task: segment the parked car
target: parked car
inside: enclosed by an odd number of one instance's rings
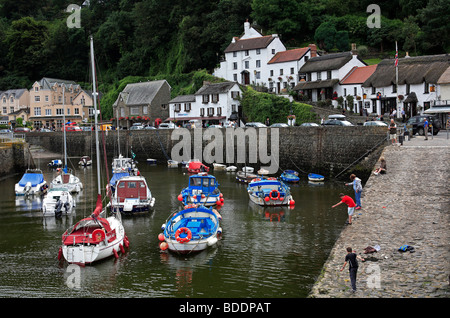
[[[345,115],[339,114],[332,114],[334,115],[329,115],[328,118],[330,120],[332,119],[345,121],[347,120]]]
[[[144,128],[144,126],[140,125],[134,125],[130,127],[129,130],[143,130]]]
[[[38,131],[41,132],[51,132],[53,131],[47,128],[42,128]]]
[[[436,117],[432,116],[422,115],[418,115],[420,116],[414,116],[409,119],[406,124],[408,129],[412,128],[412,133],[414,136],[417,132],[420,135],[424,135],[424,131],[423,124],[425,120],[425,118],[427,118],[429,123],[429,128],[428,130],[430,134],[432,131],[430,124],[433,125],[433,135],[435,135],[440,131],[441,127],[439,120]]]
[[[388,126],[387,123],[386,123],[382,121],[366,121],[368,122],[364,122],[363,126],[382,126],[386,127]]]
[[[250,127],[261,128],[268,127],[264,124],[259,122],[248,122],[250,123],[246,123],[245,126],[246,127]]]
[[[348,121],[344,120],[330,119],[324,122],[323,125],[332,126],[354,126],[353,124]]]
[[[289,125],[285,123],[277,123],[273,124],[269,127],[274,128],[280,128],[289,127]]]
[[[299,126],[306,127],[317,127],[320,126],[316,123],[303,123]]]
[[[14,130],[15,133],[19,133],[30,132],[30,128],[24,127],[16,127]]]
[[[161,123],[158,128],[161,129],[173,129],[177,128],[175,124],[173,123]]]
[[[8,129],[1,129],[0,132],[0,134],[7,133],[11,133],[12,131]]]
[[[145,126],[145,128],[143,129],[148,130],[156,129],[154,126],[148,125],[149,126]]]
[[[223,126],[219,125],[209,125],[208,128],[223,128]]]
[[[66,126],[65,129],[67,132],[74,131],[82,131],[82,129],[78,126]]]

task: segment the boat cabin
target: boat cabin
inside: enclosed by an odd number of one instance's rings
[[[127,199],[132,199],[147,200],[147,186],[144,180],[137,180],[121,179],[117,182],[116,189],[116,196],[119,202],[123,202]]]
[[[200,194],[202,193],[206,195],[209,194],[218,193],[218,183],[215,177],[206,173],[200,173],[196,175],[194,175],[189,177],[189,189],[192,195]]]

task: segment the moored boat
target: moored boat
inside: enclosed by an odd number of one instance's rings
[[[69,191],[65,188],[51,188],[47,193],[43,200],[42,204],[42,208],[43,216],[52,216],[59,217],[63,215],[68,215],[72,213],[75,205],[75,201]]]
[[[312,182],[321,182],[325,180],[323,179],[325,179],[323,175],[313,173],[309,173],[308,176],[308,180]]]
[[[295,204],[289,188],[286,184],[276,178],[254,178],[248,185],[247,189],[249,196],[250,200],[255,203],[262,206],[268,206],[289,205],[291,206]]]
[[[30,195],[41,194],[45,193],[47,189],[47,184],[45,180],[41,169],[27,169],[22,177],[19,182],[15,184],[15,192],[16,196]]]
[[[220,215],[215,209],[206,207],[202,205],[190,205],[181,211],[173,213],[168,219],[166,223],[162,225],[163,233],[159,235],[161,250],[169,249],[170,251],[182,254],[188,254],[194,252],[198,252],[216,244],[220,238],[222,231],[220,227]]]
[[[177,199],[185,205],[193,203],[196,204],[201,204],[207,206],[212,206],[216,205],[221,206],[224,201],[223,196],[218,187],[219,185],[215,177],[204,172],[189,176],[189,182],[187,187],[183,189]]]
[[[48,162],[48,167],[51,168],[58,168],[62,167],[63,163],[62,164],[62,160],[58,159],[53,159],[49,164]]]
[[[299,182],[300,179],[298,175],[300,174],[297,171],[293,170],[284,170],[280,177],[282,181],[287,182],[291,182],[296,183],[294,182]]]
[[[167,161],[168,167],[173,168],[178,168],[179,163],[177,162],[179,161],[171,160],[171,159]]]
[[[237,171],[237,167],[232,165],[233,166],[230,166],[226,167],[226,171],[229,172],[235,172]]]
[[[52,181],[50,187],[52,188],[56,187],[60,187],[62,186],[67,188],[69,192],[73,193],[77,193],[81,191],[83,189],[83,185],[79,178],[74,175],[72,169],[66,167],[62,169],[58,169],[57,174],[57,175]]]
[[[255,174],[242,171],[238,171],[236,174],[236,180],[239,182],[245,183],[249,183],[252,180],[258,176]]]
[[[152,195],[145,178],[142,176],[126,176],[119,179],[116,183],[115,190],[111,200],[111,211],[119,211],[124,214],[129,215],[138,213],[149,212],[153,207],[155,203],[155,199]]]
[[[195,173],[205,172],[209,172],[209,167],[208,167],[200,162],[201,161],[190,161],[187,168],[189,173]]]
[[[226,165],[218,163],[213,163],[213,167],[215,171],[225,171],[226,169]]]
[[[84,156],[82,157],[81,157],[79,162],[78,164],[85,167],[87,166],[91,166],[92,165],[92,161],[90,157],[88,156]]]

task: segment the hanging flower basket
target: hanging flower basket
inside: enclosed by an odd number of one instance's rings
[[[125,118],[123,117],[119,117],[119,120],[123,120]]]
[[[287,118],[289,120],[296,119],[296,116],[294,115],[288,115]]]
[[[320,95],[322,95],[326,92],[323,90],[322,90],[320,91]]]
[[[282,77],[278,77],[278,80],[281,81],[283,80]]]
[[[136,119],[139,120],[143,117],[140,116],[137,116]]]
[[[125,117],[126,120],[129,120],[129,117]]]
[[[332,98],[333,100],[337,100],[338,96],[337,92],[335,91],[332,96]]]
[[[110,121],[115,121],[117,119],[115,118],[111,118]]]
[[[404,96],[402,95],[398,95],[398,98],[400,101],[404,99]]]

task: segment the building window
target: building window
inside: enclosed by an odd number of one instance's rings
[[[35,102],[40,102],[40,96],[35,96]]]
[[[260,68],[261,66],[261,61],[260,60],[256,60],[256,68]]]
[[[176,112],[180,112],[181,110],[181,104],[179,103],[175,104],[174,105],[174,111]]]
[[[290,74],[294,74],[294,68],[290,68]]]
[[[272,70],[270,70],[270,76],[274,76],[274,71]]]
[[[236,83],[238,79],[237,74],[233,74],[233,79]]]
[[[410,94],[410,84],[406,84],[406,94]]]
[[[344,94],[342,95],[347,96],[347,90],[348,89],[344,88]]]
[[[211,97],[212,97],[212,101],[213,103],[217,103],[219,100],[219,94],[212,94]]]
[[[424,82],[424,91],[425,95],[427,93],[429,93],[429,84],[426,82]]]
[[[202,108],[200,110],[200,116],[204,116],[205,114],[205,110],[206,109]]]
[[[237,62],[233,62],[233,68],[235,71],[238,67]]]
[[[122,108],[120,108],[120,115],[121,117],[125,117],[125,110],[122,106]],[[90,112],[90,109],[89,110]]]
[[[261,54],[261,50],[259,49],[260,48],[256,49],[256,54],[259,55]]]
[[[260,76],[261,72],[257,71],[255,75],[256,79],[260,79]]]
[[[354,94],[352,95],[356,96],[357,94],[357,87],[354,87]]]
[[[191,103],[185,103],[184,106],[184,111],[189,112],[191,109]]]
[[[35,92],[38,92],[39,91],[39,87],[37,85],[35,88]]]
[[[233,57],[237,57],[237,52],[235,50],[233,53]]]
[[[309,72],[307,73],[306,74],[306,79],[307,81],[311,81],[312,79],[311,73]]]
[[[232,104],[231,107],[233,113],[236,112],[237,112],[237,108],[236,104]]]
[[[70,113],[70,108],[67,108],[67,115],[70,115],[71,111]]]
[[[39,107],[35,107],[34,110],[34,115],[37,116],[41,116],[41,108]]]
[[[317,72],[317,80],[321,80],[321,72]]]
[[[245,61],[245,69],[248,69],[249,67],[249,61]]]
[[[275,49],[272,49],[272,54],[275,54]]]
[[[331,79],[332,77],[332,72],[331,71],[327,71],[327,79]]]
[[[143,114],[148,114],[148,106],[143,106]]]
[[[249,50],[245,50],[245,56],[249,56]]]
[[[372,95],[375,95],[376,93],[376,87],[372,87]]]
[[[396,93],[397,91],[397,86],[398,85],[394,84],[392,86],[392,93]]]
[[[75,115],[79,115],[79,108],[74,108],[74,113]]]
[[[222,115],[222,108],[221,107],[217,107],[217,115],[220,116]]]
[[[64,113],[64,109],[60,108],[59,108],[57,109],[56,110],[56,115],[63,115]]]
[[[209,103],[209,95],[205,94],[207,95],[202,95],[202,103],[205,103],[203,104],[208,103]]]
[[[231,94],[232,99],[236,99],[235,100],[239,98],[240,94],[240,92],[238,91],[232,91]]]
[[[7,114],[7,107],[3,107],[3,113],[6,114]]]
[[[139,107],[131,107],[130,110],[130,115],[139,115]]]
[[[207,111],[208,109],[208,116],[213,116],[214,114],[214,107],[208,107]]]
[[[278,75],[283,75],[283,69],[280,69],[280,74]]]
[[[45,109],[45,115],[47,116],[51,116],[52,114],[52,113],[51,109]]]

